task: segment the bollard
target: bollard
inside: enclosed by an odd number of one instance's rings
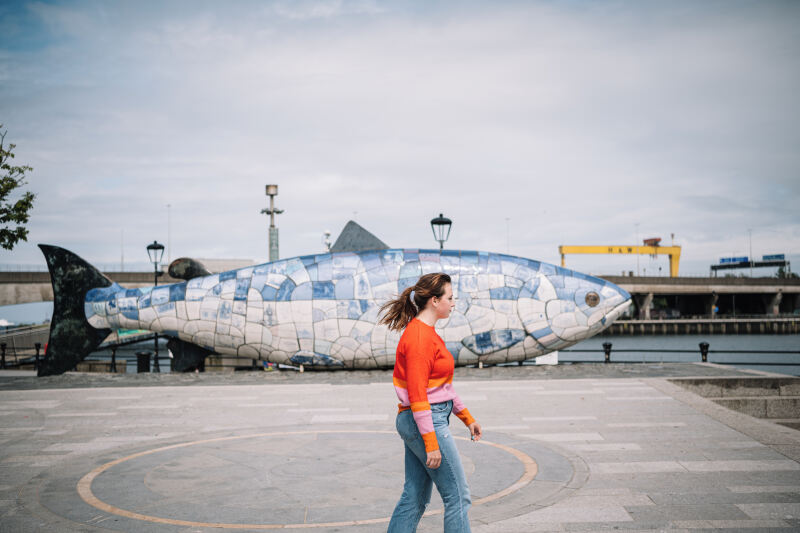
[[[6,351],[7,345],[6,343],[2,343],[1,345],[0,343],[0,364],[2,369],[6,369]]]
[[[608,342],[606,342],[602,344],[605,355],[605,359],[604,362],[609,364],[610,360],[611,353],[612,347],[612,343]]]
[[[117,372],[116,365],[116,347],[112,347],[111,350],[111,360],[110,371],[111,373],[115,373]]]
[[[705,342],[700,342],[699,345],[701,356],[702,363],[703,362],[707,362],[707,357],[709,349],[709,343]]]
[[[150,373],[150,357],[152,352],[148,351],[142,351],[136,352],[137,362],[137,373]]]
[[[156,343],[153,360],[153,365],[152,372],[156,373],[160,373],[159,354],[157,342],[156,340]],[[157,334],[156,337],[157,339]]]
[[[39,367],[40,352],[41,348],[41,343],[35,343],[34,348],[35,346],[35,365],[34,369],[38,371]]]

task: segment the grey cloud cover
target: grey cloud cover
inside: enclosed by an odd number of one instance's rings
[[[393,246],[435,246],[427,221],[442,211],[455,221],[448,247],[506,251],[506,218],[510,218],[510,251],[517,255],[558,263],[558,244],[631,244],[639,236],[675,236],[683,248],[682,274],[704,275],[719,256],[749,253],[748,229],[752,229],[754,255],[785,252],[800,262],[798,124],[800,4],[787,2],[371,2],[173,2],[167,3],[17,2],[0,9],[0,119],[17,149],[17,162],[34,166],[30,187],[39,194],[28,243],[0,255],[0,263],[44,263],[34,243],[45,242],[67,247],[96,263],[119,261],[122,230],[127,261],[143,262],[146,242],[167,240],[167,203],[172,206],[172,256],[267,258],[264,184],[278,182],[282,257],[318,251],[323,229],[337,233],[352,217]],[[635,257],[568,257],[568,266],[598,274],[635,269]]]

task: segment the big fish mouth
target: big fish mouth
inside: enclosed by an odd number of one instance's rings
[[[616,320],[632,303],[632,299],[629,299],[614,307],[606,316],[606,321],[609,322]]]

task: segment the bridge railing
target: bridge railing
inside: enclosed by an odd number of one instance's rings
[[[602,349],[568,349],[560,350],[558,354],[567,353],[595,353],[602,354],[602,357],[595,360],[578,360],[560,357],[559,362],[602,362],[606,363],[617,362],[635,363],[640,361],[627,359],[623,360],[612,360],[612,353],[660,354],[662,363],[664,354],[699,354],[699,360],[694,362],[710,363],[729,365],[762,366],[797,366],[800,370],[800,350],[737,350],[731,349],[711,350],[709,342],[700,342],[697,349],[675,349],[651,348],[645,349],[631,348],[614,350],[612,342],[605,342]],[[759,358],[751,358],[744,360],[740,358],[732,360],[716,357],[710,362],[708,355],[713,354],[760,356],[762,355],[791,356],[778,360]],[[641,362],[645,363],[654,361],[647,361],[645,354]]]

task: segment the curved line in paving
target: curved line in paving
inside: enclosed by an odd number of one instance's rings
[[[81,478],[77,485],[77,490],[82,499],[88,504],[105,512],[137,520],[180,526],[231,529],[291,529],[356,526],[389,522],[390,517],[385,517],[370,519],[320,523],[256,524],[212,523],[199,522],[158,517],[134,512],[111,505],[99,499],[93,492],[91,486],[94,480],[104,472],[119,464],[144,456],[170,450],[203,444],[253,438],[314,434],[362,434],[366,433],[377,434],[396,434],[392,431],[352,430],[310,430],[306,431],[276,432],[207,439],[165,446],[132,454],[109,462],[96,468]],[[473,501],[473,505],[479,505],[500,499],[528,485],[535,477],[538,471],[537,463],[528,455],[514,448],[502,444],[481,440],[478,444],[491,446],[511,454],[524,465],[524,472],[518,480],[505,489]],[[443,508],[426,512],[425,516],[443,513]],[[468,441],[463,437],[454,437],[460,440]]]

